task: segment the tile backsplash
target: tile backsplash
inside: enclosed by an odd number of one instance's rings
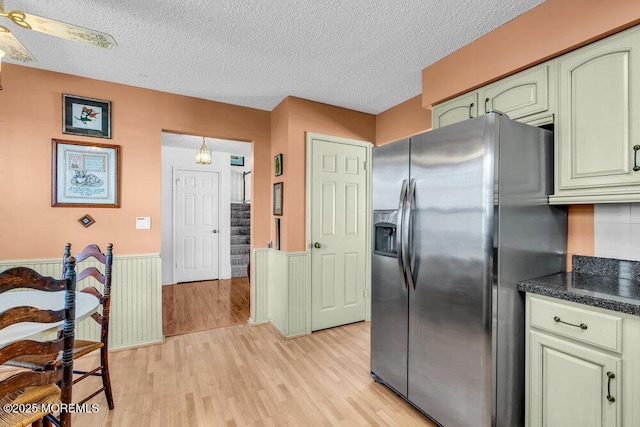
[[[614,258],[640,261],[640,203],[624,203],[620,204],[598,204],[594,206],[594,255],[597,257]]]

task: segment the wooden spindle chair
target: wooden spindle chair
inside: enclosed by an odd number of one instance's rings
[[[77,273],[77,282],[81,281],[91,276],[102,285],[102,292],[93,286],[83,288],[79,292],[86,292],[98,298],[102,307],[101,313],[95,313],[91,316],[100,326],[101,331],[100,341],[78,340],[76,342],[74,358],[79,358],[96,350],[100,350],[100,364],[89,371],[74,370],[74,374],[81,375],[74,380],[74,384],[84,379],[93,376],[102,378],[102,387],[80,400],[79,404],[84,403],[104,391],[110,411],[114,408],[114,403],[109,373],[108,356],[108,342],[111,288],[113,256],[112,252],[113,244],[108,243],[106,247],[106,253],[102,252],[96,244],[91,244],[85,247],[75,258],[77,263],[93,258],[104,265],[102,273],[96,267],[88,267]],[[64,259],[70,258],[70,244],[66,244]]]
[[[76,281],[79,282],[91,276],[102,285],[102,292],[92,286],[83,288],[79,291],[88,293],[98,298],[102,307],[101,312],[93,313],[91,317],[101,326],[101,341],[75,340],[74,360],[100,349],[100,364],[89,371],[74,370],[73,373],[78,376],[74,379],[73,384],[89,377],[101,377],[103,386],[76,403],[82,404],[104,391],[109,409],[114,409],[114,403],[109,373],[108,356],[108,339],[113,256],[112,251],[113,245],[109,243],[106,250],[106,254],[101,252],[100,248],[95,244],[87,245],[75,258],[77,263],[93,258],[105,266],[102,273],[97,267],[88,267],[77,273]],[[46,356],[38,359],[31,357],[16,359],[11,363],[15,366],[34,369],[42,369]],[[63,276],[65,273],[66,260],[70,258],[71,244],[66,243],[63,259]]]
[[[49,355],[42,369],[32,370],[21,370],[0,381],[0,426],[5,427],[27,426],[33,423],[40,425],[41,420],[46,417],[50,422],[63,427],[71,427],[71,413],[66,406],[61,407],[59,419],[54,418],[52,412],[4,411],[5,405],[18,404],[37,404],[40,409],[45,405],[57,405],[48,408],[52,409],[63,403],[70,404],[72,400],[73,362],[75,322],[75,259],[70,257],[66,259],[65,279],[57,279],[43,276],[31,269],[24,267],[15,267],[0,273],[0,294],[14,289],[25,288],[50,292],[65,291],[64,309],[56,310],[43,310],[28,306],[28,301],[22,306],[10,308],[0,312],[0,330],[22,322],[52,323],[53,329],[58,322],[63,322],[63,329],[57,338],[44,341],[25,339],[12,342],[0,348],[0,365],[19,357]]]

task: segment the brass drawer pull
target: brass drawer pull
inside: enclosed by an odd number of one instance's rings
[[[573,324],[568,322],[562,321],[560,317],[556,316],[554,317],[554,321],[558,323],[562,323],[567,325],[581,328],[582,330],[586,330],[588,329],[587,325],[583,323],[577,324]]]

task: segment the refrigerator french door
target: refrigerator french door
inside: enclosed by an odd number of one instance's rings
[[[552,188],[552,133],[518,123],[496,114],[489,114],[373,149],[373,223],[371,371],[375,379],[390,387],[438,423],[445,426],[522,426],[524,421],[524,300],[515,288],[517,280],[563,271],[566,233],[566,211],[548,206],[547,197]]]

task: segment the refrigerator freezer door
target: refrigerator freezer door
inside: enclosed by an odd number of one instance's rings
[[[496,116],[488,115],[442,128],[411,138],[411,178],[415,180],[412,253],[415,257],[414,265],[415,291],[410,289],[409,314],[408,399],[444,426],[490,426],[492,421],[492,350],[491,275],[493,267],[494,172]]]
[[[371,371],[377,379],[385,383],[403,396],[407,397],[407,377],[408,295],[402,270],[397,261],[401,260],[401,254],[396,258],[373,253],[372,258],[372,281],[371,348]],[[409,140],[405,139],[394,143],[374,148],[373,153],[373,175],[372,202],[374,210],[398,210],[398,202],[403,184],[409,177]]]

